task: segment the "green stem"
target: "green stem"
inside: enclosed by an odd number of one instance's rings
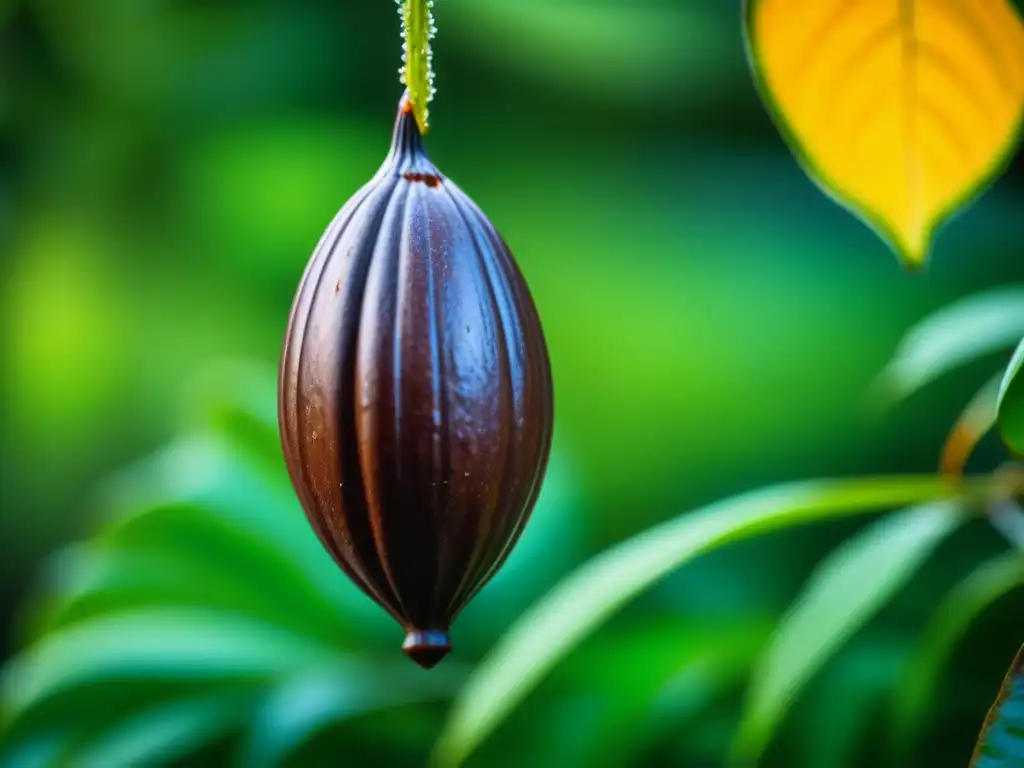
[[[429,126],[429,115],[428,104],[432,99],[434,94],[432,64],[432,52],[430,42],[434,34],[434,29],[432,13],[433,0],[399,0],[402,5],[401,13],[403,22],[404,57],[401,81],[406,85],[420,132],[426,133]]]

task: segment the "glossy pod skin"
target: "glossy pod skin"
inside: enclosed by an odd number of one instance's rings
[[[454,618],[501,566],[525,527],[540,489],[549,454],[553,422],[553,399],[550,366],[539,318],[525,282],[502,238],[477,206],[429,161],[407,99],[402,99],[391,150],[377,175],[342,208],[323,236],[306,269],[291,312],[280,369],[279,418],[285,458],[294,488],[320,541],[347,575],[406,629],[405,652],[422,667],[433,667],[451,648],[448,630]]]

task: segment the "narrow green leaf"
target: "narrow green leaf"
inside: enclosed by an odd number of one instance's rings
[[[554,682],[575,693],[587,703],[589,716],[585,733],[571,745],[563,741],[559,756],[561,764],[574,766],[633,765],[643,753],[643,749],[669,737],[694,716],[739,685],[770,632],[773,622],[749,618],[721,620],[683,616],[639,626],[633,623],[619,631],[609,628],[572,655],[555,674]]]
[[[339,659],[281,683],[255,712],[248,736],[242,750],[240,763],[250,768],[269,768],[283,764],[292,753],[318,733],[345,720],[382,709],[425,701],[449,698],[463,678],[460,670],[440,669],[441,677],[410,669],[383,669],[365,664],[348,663]]]
[[[257,545],[262,557],[272,559],[280,572],[293,571],[289,580],[300,579],[295,588],[316,592],[333,610],[342,611],[367,603],[345,579],[318,542],[289,487],[276,488],[264,482],[259,474],[227,450],[223,444],[207,436],[199,436],[180,442],[122,474],[111,487],[107,502],[110,510],[103,537],[116,539],[126,530],[145,528],[141,518],[154,517],[154,525],[173,526],[174,521],[166,516],[167,508],[186,505],[203,510],[225,527]]]
[[[275,550],[260,559],[261,550],[242,533],[236,534],[197,509],[168,507],[163,515],[137,519],[129,541],[123,537],[113,546],[106,540],[70,547],[51,560],[47,570],[47,587],[55,593],[41,601],[32,620],[31,633],[34,637],[107,614],[156,607],[219,609],[255,618],[329,643],[351,635],[340,613],[286,567],[280,567],[281,555]],[[149,523],[139,530],[142,521]]]
[[[9,743],[4,734],[0,733],[0,741],[3,745],[3,750],[0,754],[0,765],[4,768],[48,768],[59,765],[63,757],[67,754],[72,743],[72,737],[66,726],[53,731],[35,734],[31,737],[15,744]]]
[[[962,474],[967,463],[978,444],[996,423],[999,389],[1001,376],[995,376],[978,391],[960,414],[944,445],[940,462],[940,469],[944,474],[956,476]]]
[[[244,718],[252,706],[251,696],[241,696],[235,693],[219,693],[199,698],[189,698],[169,703],[140,713],[112,727],[109,731],[88,735],[85,745],[76,749],[71,759],[75,768],[132,768],[136,766],[166,764],[195,751],[223,737]]]
[[[344,629],[339,623],[349,604],[363,599],[347,581],[312,536],[297,536],[294,548],[286,550],[252,529],[224,517],[237,514],[236,510],[191,504],[171,504],[131,518],[102,532],[98,541],[104,549],[153,557],[152,571],[166,565],[174,569],[168,576],[184,587],[189,579],[209,582],[211,596],[219,596],[230,607],[264,616],[276,623],[300,627],[302,632],[323,637],[337,636]],[[310,578],[309,561],[317,562],[326,571],[320,584]],[[130,595],[131,582],[123,585]],[[296,524],[307,525],[302,516]]]
[[[115,477],[108,487],[104,501],[108,510],[106,527],[114,527],[170,504],[192,503],[210,510],[231,525],[259,536],[279,550],[296,546],[312,550],[317,544],[297,505],[281,488],[268,485],[259,473],[230,451],[222,441],[208,435],[197,435],[174,443],[159,453],[138,463]],[[282,506],[294,506],[294,512],[282,510]]]
[[[900,634],[865,632],[855,638],[806,690],[791,715],[795,732],[801,735],[795,748],[801,757],[791,756],[789,764],[817,768],[860,768],[866,764],[862,754],[878,720],[877,715],[887,705],[892,693],[892,682],[897,677],[906,654],[906,638]]]
[[[734,541],[797,524],[948,498],[958,493],[957,487],[937,477],[918,477],[803,482],[764,489],[721,501],[653,528],[598,555],[556,586],[513,626],[483,662],[457,698],[435,751],[435,761],[442,766],[460,765],[561,659],[625,604],[673,570],[705,552]]]
[[[1022,647],[1008,673],[997,699],[985,720],[975,753],[969,768],[1018,768],[1024,764],[1024,647]]]
[[[1000,388],[998,414],[1000,430],[1007,445],[1018,454],[1024,455],[1024,371],[1024,339],[1022,339],[1005,374]]]
[[[392,626],[376,607],[347,580],[320,545],[293,496],[274,493],[258,474],[214,441],[200,437],[180,444],[123,475],[113,489],[113,516],[89,543],[71,548],[49,562],[43,585],[47,594],[30,615],[32,636],[109,612],[156,605],[217,607],[256,617],[329,641],[355,636],[393,637]]]
[[[1015,285],[995,289],[966,298],[947,307],[926,318],[906,335],[881,377],[879,385],[888,401],[903,399],[948,372],[971,361],[1012,347],[1024,334],[1024,285]]]
[[[896,765],[909,765],[913,743],[925,723],[945,666],[957,642],[961,639],[977,616],[993,603],[1012,590],[1024,587],[1024,558],[1017,552],[1010,552],[984,562],[954,587],[938,609],[924,632],[920,642],[908,662],[897,690],[894,714],[894,749]]]
[[[165,680],[256,679],[278,677],[329,657],[331,649],[274,626],[213,611],[142,610],[104,617],[46,637],[19,655],[5,669],[1,691],[6,714],[11,718],[19,717],[46,700],[67,691],[103,683],[115,683],[135,679]]]
[[[966,520],[958,506],[952,503],[941,503],[909,509],[875,523],[836,549],[821,563],[784,619],[753,676],[744,712],[733,746],[733,756],[738,764],[754,764],[784,717],[793,699],[839,648],[905,585],[939,544]]]

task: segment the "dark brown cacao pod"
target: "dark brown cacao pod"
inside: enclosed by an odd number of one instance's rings
[[[553,421],[553,401],[549,361],[539,319],[526,284],[503,240],[479,208],[429,161],[407,100],[402,99],[391,150],[377,175],[342,208],[323,236],[306,269],[291,312],[280,369],[279,418],[285,457],[294,488],[320,541],[347,575],[406,629],[405,652],[423,667],[432,667],[451,649],[448,631],[453,619],[500,567],[523,530],[539,492],[549,453]]]

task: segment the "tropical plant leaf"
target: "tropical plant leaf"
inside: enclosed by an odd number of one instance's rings
[[[881,397],[890,403],[905,398],[950,371],[981,357],[1009,349],[1024,335],[1024,285],[1013,285],[990,290],[960,300],[927,317],[904,336],[892,360],[881,375],[877,385]]]
[[[1006,442],[1016,453],[1024,455],[1024,372],[1024,339],[1022,339],[1005,374],[999,392],[998,415],[1001,432]]]
[[[947,475],[956,476],[961,475],[967,462],[978,444],[996,423],[999,392],[1002,375],[995,376],[979,390],[960,414],[944,445],[940,462],[940,471]]]
[[[353,716],[374,714],[365,727],[402,705],[406,722],[428,712],[421,703],[450,699],[467,673],[455,658],[428,675],[413,666],[397,651],[403,632],[343,576],[317,541],[291,491],[277,439],[272,377],[248,366],[228,366],[199,378],[189,396],[188,436],[116,477],[100,500],[106,514],[96,535],[61,552],[48,566],[42,599],[34,601],[29,617],[30,643],[5,666],[0,695],[2,766],[119,765],[194,754],[224,736],[246,733],[237,754],[252,764],[276,764]],[[557,457],[552,457],[551,478],[536,510],[542,541],[531,543],[530,529],[508,565],[525,573],[526,600],[543,590],[578,549],[575,491]],[[467,620],[460,652],[470,659],[484,632],[510,606],[523,605],[518,586],[496,580],[494,593]],[[395,663],[378,661],[367,649],[385,643]]]
[[[363,665],[338,659],[322,667],[310,669],[282,682],[263,701],[256,712],[240,754],[240,764],[254,768],[270,768],[284,763],[286,758],[319,732],[350,718],[378,710],[424,701],[443,700],[451,697],[464,676],[464,671],[450,665],[428,675],[403,669],[400,674],[386,669],[370,669]]]
[[[101,683],[135,679],[270,679],[328,659],[332,651],[327,646],[279,628],[216,611],[153,609],[102,617],[43,638],[6,668],[3,680],[3,696],[8,716],[19,717],[59,693]]]
[[[966,520],[959,507],[950,502],[909,509],[876,522],[833,551],[819,566],[781,624],[753,676],[744,712],[733,746],[733,756],[738,764],[755,764],[792,702],[808,681],[837,651],[856,632],[909,581],[936,548]]]
[[[768,107],[809,175],[829,194],[872,226],[893,246],[904,263],[915,268],[925,263],[935,230],[999,174],[1015,147],[1024,108],[1024,24],[1008,0],[973,0],[969,3],[904,0],[897,2],[817,2],[795,5],[787,0],[748,0],[746,16],[750,58]]]
[[[90,543],[72,548],[53,562],[48,571],[54,594],[43,605],[34,625],[36,633],[113,606],[152,604],[158,596],[166,603],[229,608],[316,636],[338,638],[348,634],[339,617],[354,614],[368,617],[356,626],[371,632],[383,626],[368,599],[359,594],[338,572],[311,532],[297,503],[282,496],[214,439],[198,438],[177,445],[123,475],[110,493],[114,512]]]
[[[261,476],[214,435],[196,435],[173,444],[151,459],[144,460],[114,479],[105,500],[107,509],[102,535],[116,537],[138,519],[157,514],[167,506],[190,504],[207,510],[225,525],[265,542],[269,548],[285,551],[311,552],[317,544],[297,504],[279,488],[261,481]],[[294,567],[304,573],[314,584],[325,585],[333,573],[333,567],[326,556],[317,559],[295,558]],[[337,592],[324,585],[324,592]]]
[[[645,748],[694,718],[703,709],[738,687],[771,629],[769,620],[702,618],[699,622],[688,616],[643,625],[632,624],[618,631],[610,629],[589,642],[563,664],[552,679],[569,692],[580,692],[586,703],[585,737],[561,743],[558,764],[580,766],[635,764]]]
[[[953,588],[938,609],[905,667],[900,683],[897,687],[893,720],[895,765],[909,765],[913,742],[924,724],[944,667],[956,644],[967,631],[974,619],[993,603],[1011,591],[1024,587],[1024,560],[1018,552],[1009,552],[984,562]]]
[[[214,552],[213,546],[200,546],[197,552],[178,553],[151,547],[103,547],[93,543],[72,546],[53,559],[50,566],[51,580],[60,587],[57,595],[45,603],[33,622],[33,635],[37,637],[113,612],[154,606],[216,608],[260,619],[324,639],[345,636],[345,626],[328,610],[311,611],[307,593],[295,592],[292,610],[280,603],[280,593],[276,589],[254,590],[244,577],[250,574],[218,570],[216,562],[203,562],[203,556]],[[168,516],[180,511],[187,522],[195,522],[198,517],[190,508],[170,508]],[[222,565],[238,563],[240,558],[235,555]],[[237,542],[229,541],[226,548],[230,551]],[[202,534],[205,528],[199,523],[197,532]],[[223,529],[213,529],[223,537]],[[236,546],[245,547],[244,539]]]
[[[984,723],[977,747],[969,768],[1017,768],[1024,763],[1024,647],[1022,647],[1008,673],[1001,690]]]
[[[257,753],[283,756],[309,733],[344,718],[400,704],[450,697],[465,672],[452,664],[440,675],[421,674],[400,657],[392,666],[345,658],[331,647],[270,624],[257,623],[219,610],[176,610],[164,608],[109,615],[46,636],[7,667],[3,687],[7,739],[18,745],[17,754],[24,754],[47,730],[64,724],[72,711],[82,711],[87,718],[72,718],[87,731],[74,737],[76,765],[135,765],[147,749],[158,755],[173,747],[188,752],[226,731],[235,729],[248,717],[267,688],[279,689],[255,712],[261,739]],[[311,676],[330,690],[332,707],[308,698],[308,690],[296,691],[289,681]],[[122,690],[133,681],[144,683],[144,695],[131,698],[123,708],[105,691]],[[191,692],[185,699],[176,695],[183,685]],[[289,691],[287,708],[280,702],[284,690]],[[220,714],[202,715],[208,706]],[[125,754],[123,764],[113,758]],[[317,717],[309,719],[310,706]]]
[[[947,498],[958,491],[940,478],[923,477],[805,482],[769,488],[728,499],[657,526],[598,555],[560,583],[517,621],[475,672],[455,702],[434,754],[440,766],[460,765],[562,658],[621,607],[674,569],[705,552],[740,539],[797,524]]]
[[[811,768],[857,768],[876,764],[864,759],[864,752],[875,748],[870,743],[878,718],[891,697],[893,681],[898,676],[901,662],[905,659],[907,640],[901,633],[883,632],[875,633],[865,632],[858,635],[806,689],[790,716],[800,737],[799,742],[792,747],[804,756],[790,763]]]
[[[67,726],[48,732],[42,732],[29,739],[15,745],[0,741],[0,764],[5,768],[45,768],[59,764],[60,759],[70,751],[72,737]]]
[[[564,766],[622,766],[647,763],[652,753],[700,728],[707,711],[729,707],[753,660],[774,625],[773,617],[725,612],[712,616],[679,609],[679,602],[666,613],[644,602],[654,613],[639,612],[591,637],[541,684],[530,705],[513,714],[508,724],[476,752],[470,764],[512,768],[523,762],[522,751],[529,744],[541,747],[528,761],[538,768],[560,768]]]
[[[269,581],[267,569],[273,567],[283,582],[293,584],[292,594],[304,589],[338,612],[377,613],[368,599],[362,596],[344,577],[317,540],[289,486],[263,480],[263,474],[232,451],[218,437],[201,435],[183,440],[126,473],[110,494],[108,519],[98,539],[118,544],[154,544],[168,549],[168,539],[177,527],[176,514],[167,514],[170,508],[192,507],[213,518],[212,526],[221,525],[231,539],[243,538],[251,542],[254,553],[250,563],[265,575],[259,581]],[[216,538],[213,530],[192,533],[188,526],[182,524],[180,534],[189,537],[188,545],[201,545]],[[244,557],[240,547],[237,555]]]
[[[72,752],[71,759],[76,768],[133,768],[140,765],[165,764],[192,752],[223,737],[247,717],[252,707],[251,697],[228,691],[174,701],[136,714],[112,727],[108,731],[90,736],[84,746]]]

